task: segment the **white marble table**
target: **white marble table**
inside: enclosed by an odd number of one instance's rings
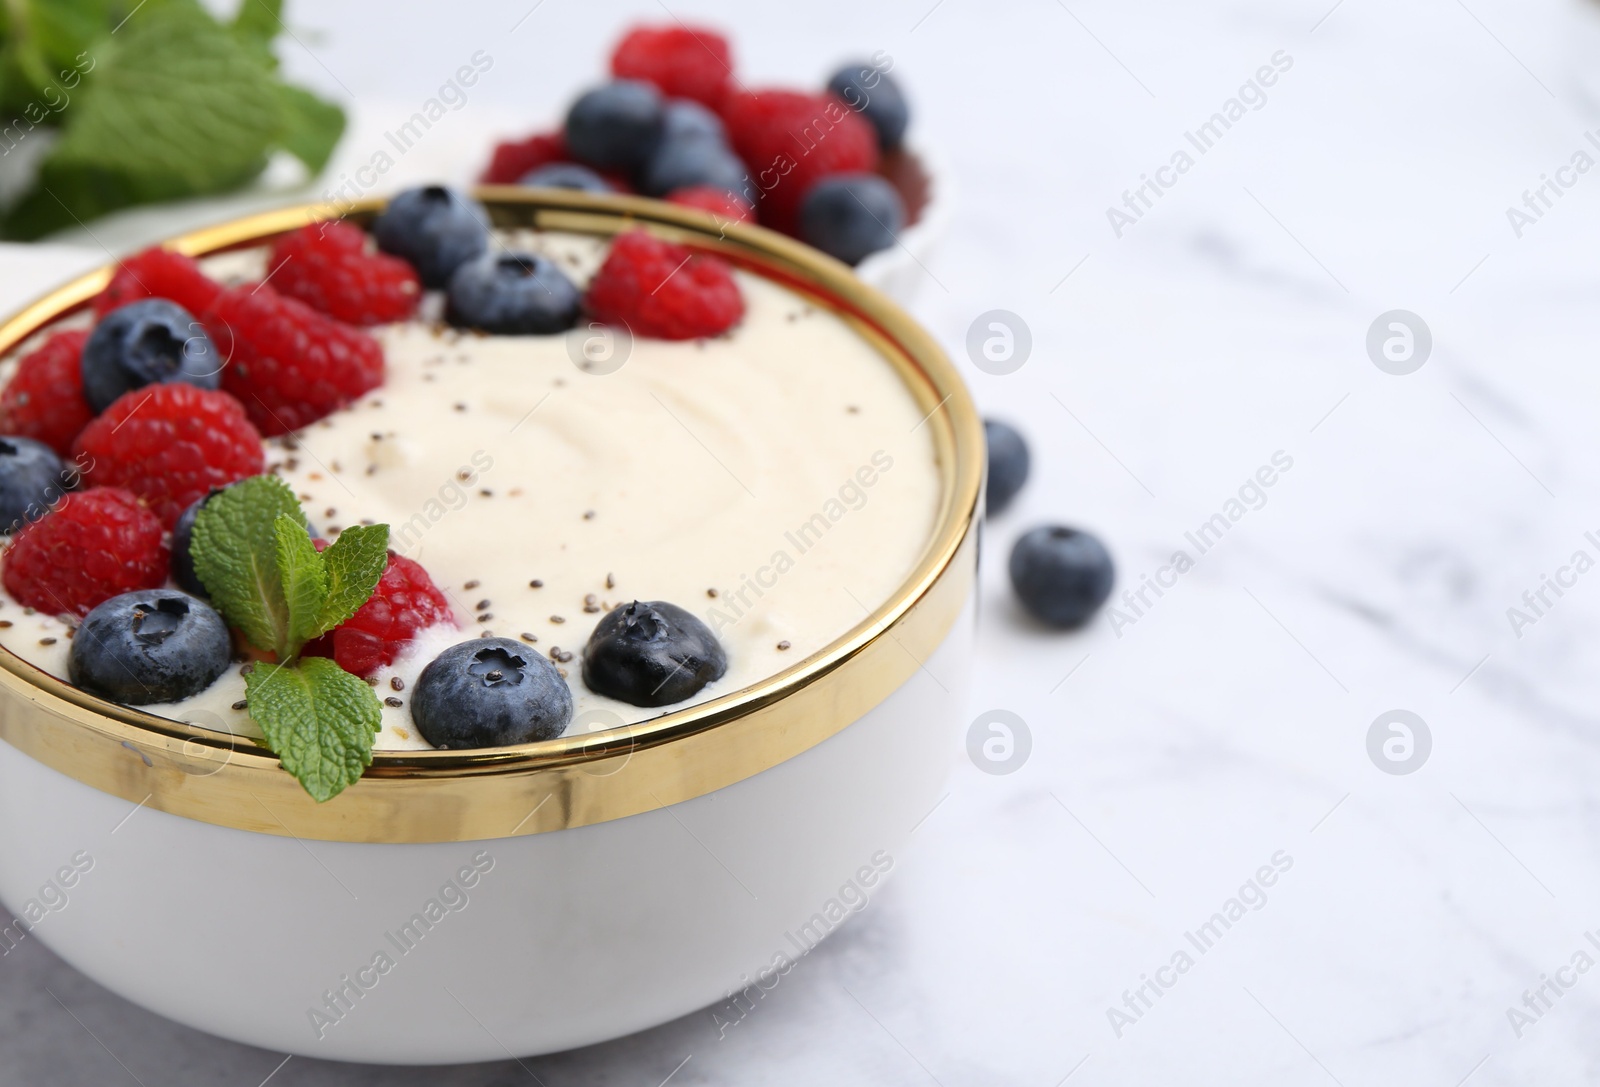
[[[1600,116],[1579,89],[1600,55],[1578,0],[1232,0],[1216,3],[821,3],[759,11],[723,0],[692,11],[735,27],[747,71],[808,80],[848,52],[890,52],[961,183],[961,210],[917,309],[959,355],[974,317],[997,307],[1022,316],[1034,340],[1028,363],[1006,377],[966,366],[984,409],[1017,421],[1034,441],[1035,476],[1016,509],[988,528],[979,688],[968,716],[1005,708],[1028,723],[1032,755],[1013,774],[987,774],[965,759],[871,908],[791,973],[724,1037],[708,1011],[607,1046],[524,1062],[445,1070],[377,1070],[291,1059],[202,1037],[126,1005],[31,943],[0,961],[0,1082],[25,1084],[519,1084],[1061,1084],[1568,1084],[1600,1079],[1600,973],[1561,972],[1600,927],[1600,752],[1600,574],[1560,573],[1578,551],[1600,560],[1596,363],[1600,171],[1561,173]],[[626,9],[662,18],[657,5],[542,4],[511,33],[531,5],[454,5],[445,17],[411,3],[291,7],[302,39],[284,53],[293,72],[361,105],[362,123],[342,155],[347,170],[476,48],[497,59],[474,98],[387,180],[470,176],[483,135],[521,114],[537,122],[587,73]],[[1021,528],[1050,518],[1100,531],[1118,556],[1123,589],[1159,575],[1172,586],[1075,636],[1042,634],[1020,618],[1003,581],[1003,555]],[[1380,371],[1365,347],[1370,324],[1395,308],[1422,316],[1432,353],[1405,377]],[[80,251],[0,251],[6,305],[101,255],[83,235]],[[1396,708],[1425,721],[1432,748],[1415,766],[1368,754],[1371,725]],[[94,231],[112,249],[231,210],[238,202],[123,217]],[[1291,61],[1227,129],[1200,130],[1276,54]],[[1517,232],[1506,212],[1550,177],[1550,209]],[[1107,216],[1147,174],[1150,207],[1117,234]],[[1235,509],[1228,502],[1275,454],[1293,465]],[[1220,513],[1228,527],[1203,555],[1185,537]],[[1549,577],[1570,582],[1534,615],[1523,599]],[[1179,548],[1197,560],[1181,577],[1160,573]],[[1236,922],[1202,928],[1237,897]],[[1192,168],[1156,175],[1183,150]]]

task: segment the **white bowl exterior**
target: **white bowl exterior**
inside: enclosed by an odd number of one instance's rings
[[[814,919],[875,893],[909,833],[939,801],[966,699],[974,620],[971,603],[927,665],[873,710],[827,741],[759,775],[690,801],[619,820],[562,831],[468,843],[385,845],[309,842],[219,827],[144,808],[92,789],[0,744],[0,899],[20,921],[0,930],[0,957],[21,939],[38,938],[87,975],[137,1004],[204,1031],[274,1050],[321,1058],[404,1064],[460,1062],[539,1054],[606,1040],[666,1022],[757,983],[766,986],[824,930]],[[326,1022],[325,993],[343,987],[342,1019]],[[432,900],[437,921],[425,933],[412,919]],[[458,873],[475,859],[484,871],[469,889]]]

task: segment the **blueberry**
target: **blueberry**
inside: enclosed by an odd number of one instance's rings
[[[606,180],[588,167],[571,163],[550,163],[531,171],[518,182],[521,186],[539,188],[554,188],[596,192],[610,192],[614,190]]]
[[[984,424],[988,457],[986,512],[991,516],[1001,513],[1011,502],[1027,481],[1030,467],[1030,456],[1027,444],[1021,433],[1009,424],[994,420],[986,420]]]
[[[423,738],[437,748],[462,749],[515,745],[557,737],[565,730],[573,715],[573,700],[569,689],[550,661],[512,639],[484,637],[464,642],[447,649],[425,667],[416,683],[411,704],[412,717]]]
[[[880,72],[868,61],[842,66],[828,82],[828,89],[843,100],[852,109],[862,114],[876,131],[880,147],[887,152],[900,146],[909,121],[909,106],[899,85],[885,72]]]
[[[870,254],[894,245],[905,219],[904,205],[898,192],[885,178],[869,173],[844,173],[829,177],[813,185],[803,200],[800,211],[801,236],[806,242],[853,266]]]
[[[668,602],[635,602],[615,608],[598,622],[583,651],[583,678],[590,691],[638,706],[657,707],[683,701],[726,673],[726,654],[712,632],[693,614]]]
[[[192,533],[194,524],[200,509],[213,497],[226,488],[212,488],[207,494],[190,505],[182,514],[172,530],[170,552],[170,568],[173,579],[186,592],[204,599],[209,595],[197,575],[191,552]],[[317,535],[315,528],[308,523],[307,531],[313,538]]]
[[[442,185],[407,189],[391,199],[386,209],[372,223],[372,233],[380,249],[405,259],[411,264],[426,287],[436,289],[444,287],[458,266],[488,249],[487,212],[478,202]]]
[[[726,143],[726,130],[720,118],[712,111],[698,102],[688,99],[671,99],[665,104],[661,137],[664,141],[687,137],[706,138],[718,143]]]
[[[753,204],[757,196],[744,163],[722,143],[702,136],[688,136],[662,141],[649,160],[640,179],[641,187],[647,194],[659,196],[692,186],[708,186],[730,192]]]
[[[550,259],[527,253],[490,253],[461,266],[451,278],[447,296],[446,319],[450,324],[502,335],[549,334],[565,331],[575,325],[581,304],[580,291]]]
[[[230,665],[233,647],[226,623],[206,602],[170,588],[120,594],[100,604],[87,615],[72,640],[69,659],[70,682],[85,690],[123,704],[138,705],[179,701],[206,690]]]
[[[54,451],[42,443],[28,438],[0,436],[0,534],[7,535],[40,518],[58,502],[76,481],[76,471],[68,469]]]
[[[570,109],[565,122],[565,135],[568,148],[579,161],[596,168],[635,171],[647,161],[661,135],[664,122],[664,105],[657,88],[647,83],[631,80],[617,80],[582,94]]]
[[[198,321],[184,308],[166,299],[148,298],[120,307],[100,319],[85,343],[81,357],[84,397],[96,412],[102,411],[124,393],[155,383],[183,382],[207,389],[219,388],[221,365],[214,345]]]
[[[1010,556],[1009,573],[1014,590],[1024,607],[1043,623],[1060,628],[1075,628],[1086,622],[1109,596],[1114,580],[1114,564],[1104,545],[1092,534],[1062,526],[1042,526],[1025,533],[1015,544]]]

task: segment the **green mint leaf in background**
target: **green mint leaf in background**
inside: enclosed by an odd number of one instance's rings
[[[327,579],[326,600],[318,624],[317,634],[325,633],[349,619],[370,597],[387,566],[388,525],[354,526],[344,529],[336,541],[320,554]]]
[[[223,25],[193,0],[6,0],[0,4],[0,102],[10,102],[6,116],[27,116],[24,125],[60,126],[61,137],[45,156],[32,189],[0,218],[0,236],[30,240],[129,206],[223,192],[240,187],[259,175],[273,151],[281,148],[299,158],[314,175],[325,166],[344,128],[343,111],[304,90],[280,82],[272,43],[283,29],[280,0],[244,0],[234,21]],[[70,95],[56,85],[70,78]]]
[[[96,68],[71,106],[62,114],[63,135],[44,160],[36,189],[6,216],[6,231],[14,237],[32,237],[136,203],[173,199],[237,187],[260,173],[281,124],[281,105],[272,75],[205,11],[187,4],[150,5],[149,10],[136,12],[123,29],[98,47]]]
[[[362,680],[342,670],[332,660],[306,657],[295,667],[259,663],[247,677],[247,707],[282,764],[318,803],[327,801],[358,780],[371,761],[374,738],[381,725],[381,708],[376,693]]]
[[[265,475],[242,480],[207,500],[196,519],[191,538],[191,549],[197,575],[217,608],[229,624],[241,630],[249,642],[259,649],[277,651],[286,645],[289,627],[289,608],[277,559],[277,521],[280,515],[290,515],[305,523],[297,498],[287,484],[275,476]]]
[[[345,129],[345,116],[339,108],[324,101],[306,90],[286,84],[279,84],[278,90],[282,107],[282,130],[278,141],[282,147],[301,161],[312,175],[320,173],[326,165]]]
[[[323,632],[320,621],[328,599],[329,581],[323,562],[306,530],[306,524],[297,507],[295,514],[280,513],[275,520],[276,561],[286,605],[286,630],[284,639],[277,649],[279,660],[288,664],[297,656],[304,642]]]
[[[10,139],[21,139],[29,124],[19,124],[19,118],[31,124],[49,123],[46,114],[60,111],[76,93],[81,74],[94,66],[91,57],[81,57],[91,44],[123,19],[139,0],[8,0],[0,6],[0,111],[11,128]]]
[[[240,0],[238,10],[228,29],[241,45],[255,54],[268,70],[276,70],[277,60],[272,48],[273,42],[284,27],[282,19],[282,0]]]

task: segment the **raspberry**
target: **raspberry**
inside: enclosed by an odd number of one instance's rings
[[[747,165],[760,192],[758,211],[764,224],[794,234],[799,206],[811,185],[822,178],[841,172],[870,172],[876,169],[879,153],[876,132],[869,123],[836,96],[771,90],[729,96],[722,115],[734,148]]]
[[[666,96],[693,99],[716,109],[726,95],[733,68],[730,48],[725,38],[713,30],[677,24],[659,26],[639,26],[630,30],[619,43],[611,58],[612,73],[619,78],[642,80],[653,84]]]
[[[54,333],[36,349],[20,359],[16,373],[0,394],[0,433],[31,438],[46,444],[63,456],[69,455],[74,440],[94,416],[83,395],[80,355],[89,334],[87,330],[70,330]]]
[[[97,317],[130,302],[149,297],[165,298],[185,308],[193,315],[201,315],[211,304],[223,287],[205,275],[193,259],[172,251],[156,247],[144,251],[121,262],[109,285],[95,300],[94,309]]]
[[[448,601],[421,565],[390,550],[387,565],[371,597],[345,623],[309,643],[301,651],[306,655],[333,658],[341,668],[358,676],[369,677],[381,667],[392,663],[417,632],[442,622],[455,623]],[[326,540],[316,540],[318,551],[329,546]]]
[[[552,133],[536,134],[519,141],[504,141],[496,144],[491,161],[480,178],[483,184],[516,184],[529,172],[547,164],[571,161],[562,131]]]
[[[168,550],[161,522],[128,491],[109,487],[96,487],[67,495],[59,506],[41,519],[22,528],[5,554],[0,579],[9,593],[23,605],[48,614],[84,616],[97,605],[121,593],[163,586],[168,576]]]
[[[606,259],[591,282],[585,302],[590,314],[605,322],[626,324],[635,334],[666,339],[687,339],[720,335],[743,316],[744,302],[727,264],[714,257],[693,253],[687,248],[661,240],[639,229],[616,236]]]
[[[179,383],[150,385],[128,392],[112,403],[79,437],[74,448],[88,480],[94,485],[124,488],[143,500],[165,527],[172,528],[186,509],[209,491],[264,471],[264,455],[260,436],[237,401],[225,393]]]
[[[308,225],[279,238],[273,246],[270,264],[274,286],[280,293],[296,299],[329,316],[354,325],[384,324],[403,320],[414,312],[421,297],[421,286],[415,271],[402,259],[382,253],[367,253],[365,232],[349,223],[337,221]]]
[[[750,221],[755,215],[751,205],[736,195],[714,186],[692,186],[672,191],[666,197],[667,202],[708,211],[720,219],[730,219],[736,222]]]
[[[373,337],[321,314],[295,299],[282,297],[269,284],[225,290],[202,320],[224,359],[223,388],[239,399],[256,428],[268,436],[294,431],[328,415],[382,384],[385,363],[381,347]]]

